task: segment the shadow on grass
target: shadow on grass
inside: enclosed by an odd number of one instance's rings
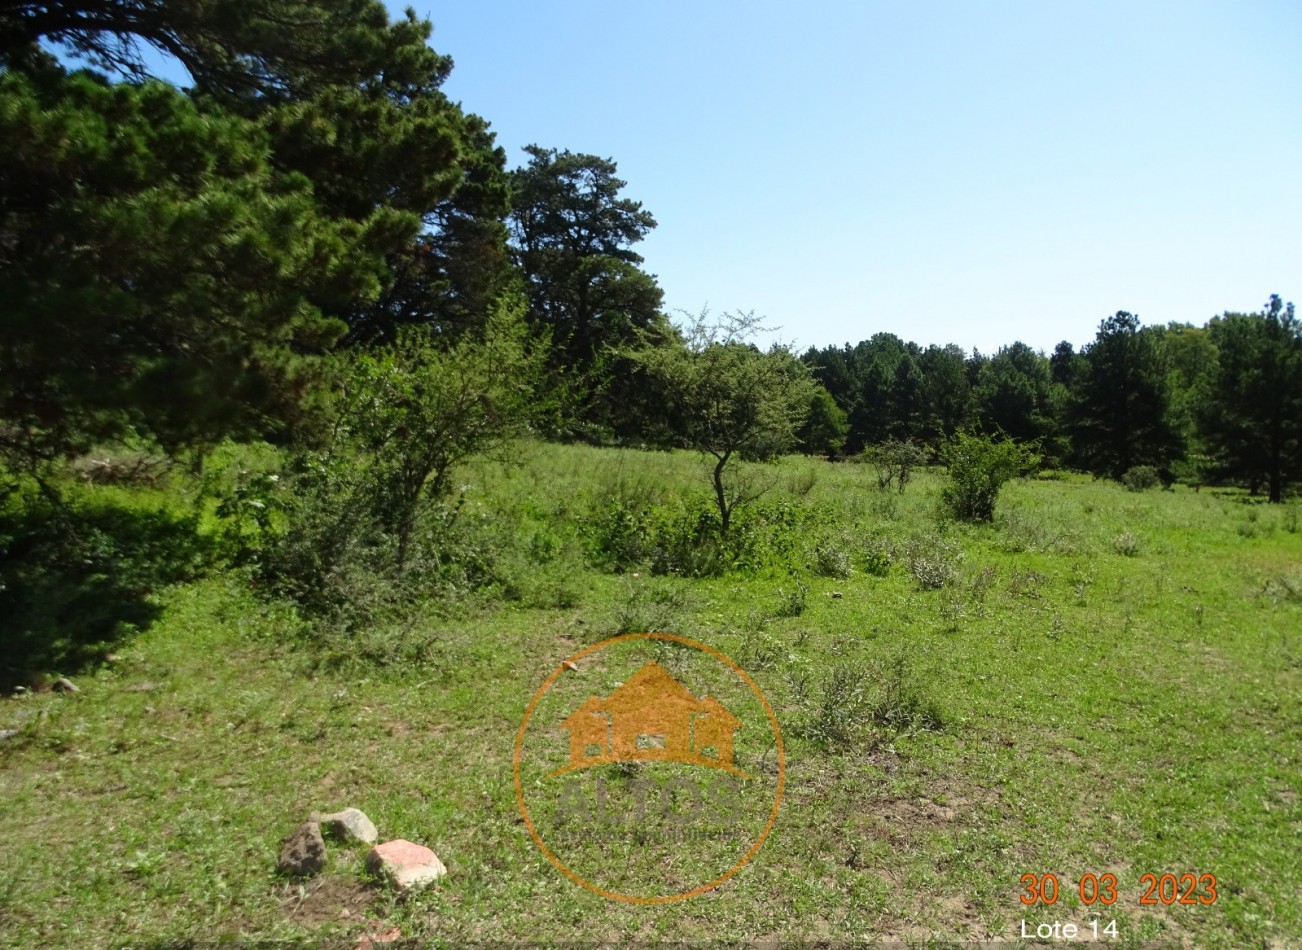
[[[160,610],[148,597],[160,586],[196,577],[206,560],[205,541],[198,536],[194,519],[163,510],[138,510],[114,506],[81,506],[58,511],[42,500],[0,510],[0,690],[8,692],[20,684],[35,685],[49,674],[73,674],[102,661],[114,644],[156,620]]]

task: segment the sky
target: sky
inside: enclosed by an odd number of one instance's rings
[[[851,344],[884,330],[924,345],[952,343],[989,352],[1018,339],[1046,352],[1063,338],[1081,346],[1117,310],[1136,312],[1144,323],[1203,322],[1221,311],[1259,311],[1271,293],[1302,299],[1302,10],[1296,0],[1021,2],[685,0],[460,0],[416,0],[414,10],[434,23],[433,46],[456,61],[444,92],[490,121],[512,167],[524,163],[522,147],[531,143],[614,159],[629,196],[651,211],[659,225],[637,248],[662,286],[668,311],[755,311],[798,347]]]

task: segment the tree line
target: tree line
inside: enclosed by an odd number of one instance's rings
[[[487,122],[441,91],[454,62],[428,45],[432,25],[410,12],[393,20],[379,0],[125,0],[113,3],[11,3],[0,10],[0,448],[7,467],[49,487],[51,469],[97,445],[138,438],[196,463],[221,439],[260,439],[317,450],[350,431],[354,449],[385,459],[398,444],[424,447],[390,459],[385,515],[402,534],[418,502],[454,460],[525,424],[554,437],[632,444],[690,445],[719,457],[768,457],[793,447],[833,455],[859,452],[888,440],[917,442],[935,452],[962,432],[997,434],[1032,446],[1049,462],[1113,478],[1144,464],[1188,481],[1238,483],[1278,501],[1302,474],[1302,335],[1292,307],[1275,295],[1258,314],[1227,313],[1205,323],[1146,327],[1124,310],[1102,321],[1095,339],[1078,350],[1065,341],[1047,355],[1016,342],[988,356],[951,345],[922,347],[883,332],[853,346],[812,348],[798,360],[780,347],[764,351],[737,335],[674,325],[636,247],[657,222],[630,197],[612,159],[533,145],[514,169]],[[146,64],[149,48],[169,55],[190,75],[185,89],[155,79]],[[715,478],[725,522],[730,496]],[[754,328],[740,313],[728,325]]]
[[[1235,483],[1280,502],[1286,487],[1302,474],[1302,334],[1292,305],[1274,294],[1258,313],[1224,313],[1199,327],[1188,323],[1142,326],[1137,316],[1122,310],[1102,320],[1094,340],[1078,349],[1064,340],[1047,356],[1018,341],[988,355],[951,345],[922,347],[883,332],[853,346],[812,348],[802,356],[831,397],[832,405],[819,405],[809,417],[822,423],[808,441],[819,449],[854,453],[890,439],[939,446],[964,429],[1036,444],[1050,463],[1116,479],[1135,466],[1148,466],[1192,484]]]

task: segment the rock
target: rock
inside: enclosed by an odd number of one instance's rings
[[[60,677],[54,681],[51,688],[55,691],[62,692],[75,693],[81,690],[66,677]]]
[[[373,933],[366,937],[362,937],[352,950],[373,950],[374,946],[395,942],[401,938],[401,929],[394,927],[382,933]]]
[[[284,873],[297,877],[307,877],[317,874],[326,864],[326,851],[319,824],[310,821],[302,824],[283,841],[277,869]]]
[[[104,657],[104,662],[108,664],[113,664],[121,661],[122,657],[118,654],[109,652]]]
[[[19,729],[4,729],[0,731],[0,741],[4,741],[19,735]]]
[[[398,838],[372,848],[367,857],[367,868],[401,891],[409,891],[421,888],[447,873],[446,867],[431,849]]]
[[[337,840],[347,843],[355,841],[373,845],[378,839],[377,829],[367,816],[358,809],[350,807],[338,812],[322,816],[319,820],[323,830]]]

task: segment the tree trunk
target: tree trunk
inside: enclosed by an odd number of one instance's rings
[[[713,481],[716,497],[716,501],[721,517],[721,532],[726,534],[729,528],[730,520],[730,508],[728,504],[722,478],[723,472],[731,453],[726,453],[719,457],[713,472]]]

